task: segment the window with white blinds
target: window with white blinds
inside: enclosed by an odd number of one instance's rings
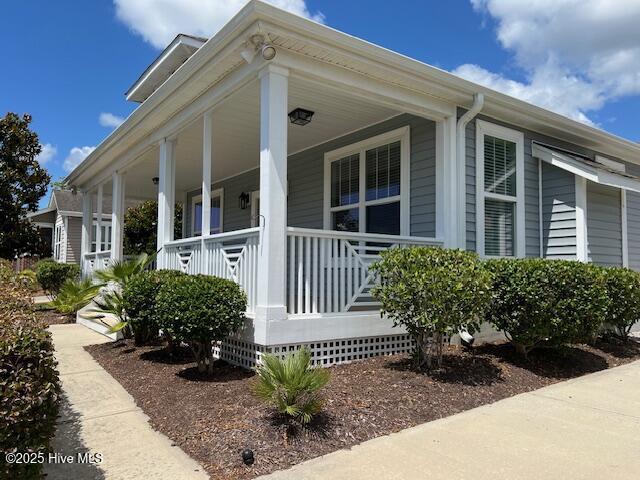
[[[476,169],[477,191],[477,234],[478,250],[482,255],[499,257],[508,256],[524,256],[524,222],[523,169],[524,155],[523,150],[524,140],[523,133],[478,120],[478,136]]]
[[[404,128],[389,135],[383,135],[344,149],[344,155],[337,154],[333,158],[327,157],[328,163],[326,172],[328,184],[325,191],[329,193],[327,228],[345,231],[392,234],[401,234],[402,216],[401,204],[407,187],[403,185],[403,176],[408,159],[403,147],[408,138],[408,128]],[[393,141],[380,142],[381,137],[388,138]]]

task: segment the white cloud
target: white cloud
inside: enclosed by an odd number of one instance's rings
[[[72,147],[68,155],[65,159],[63,165],[63,169],[68,173],[75,169],[96,147],[90,146],[85,146],[81,147]]]
[[[49,143],[45,144],[41,145],[41,151],[36,158],[36,159],[42,167],[47,164],[57,153],[57,147]]]
[[[517,65],[525,74],[527,82],[515,82],[502,75],[489,72],[475,65],[464,65],[453,71],[462,76],[588,123],[587,113],[601,108],[607,101],[624,96],[640,94],[640,31],[637,26],[640,22],[640,0],[526,0],[470,0],[476,10],[495,19],[497,23],[496,35],[501,45],[513,53]]]
[[[246,4],[249,0],[114,0],[117,18],[154,47],[162,49],[179,33],[183,33],[208,37],[214,34]],[[298,15],[321,22],[325,19],[321,13],[311,14],[306,5],[305,0],[269,0],[269,3]]]
[[[99,116],[99,124],[104,127],[115,128],[119,127],[125,120],[124,118],[113,114],[108,112],[102,112]]]

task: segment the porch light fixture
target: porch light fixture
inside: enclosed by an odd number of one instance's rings
[[[157,186],[159,183],[159,177],[153,177],[152,180],[153,184]]]
[[[242,192],[238,197],[239,201],[239,208],[243,210],[247,209],[250,205],[250,194],[246,192]]]
[[[258,51],[260,53],[264,60],[269,61],[274,59],[277,52],[274,46],[267,42],[262,34],[253,34],[249,40],[249,44],[241,53],[242,58],[248,63],[251,63]]]
[[[309,124],[315,112],[301,108],[296,108],[288,114],[291,123],[297,125],[303,126]]]

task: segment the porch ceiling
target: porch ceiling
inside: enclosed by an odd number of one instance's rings
[[[290,78],[288,106],[289,111],[301,107],[315,112],[311,123],[305,126],[288,125],[288,154],[297,152],[402,113],[392,109],[364,102],[336,89],[306,84],[302,79]],[[237,92],[214,111],[214,159],[212,167],[212,177],[214,182],[257,167],[259,163],[260,119],[260,101],[259,82],[255,81]],[[203,121],[199,119],[180,132],[177,138],[176,154],[176,192],[189,191],[200,187],[202,175],[202,135]],[[151,179],[158,175],[158,149],[154,148],[143,155],[126,173],[127,195],[143,198],[154,198],[158,192]]]

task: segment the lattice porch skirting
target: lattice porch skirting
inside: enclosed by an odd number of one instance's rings
[[[278,355],[283,358],[289,353],[297,350],[305,346],[310,350],[313,365],[329,366],[346,363],[382,355],[409,353],[413,350],[414,342],[408,334],[399,334],[371,337],[367,337],[281,345],[265,346],[256,344],[242,340],[230,339],[214,347],[214,356],[233,364],[249,369],[255,367],[260,361],[262,354],[267,353]]]

